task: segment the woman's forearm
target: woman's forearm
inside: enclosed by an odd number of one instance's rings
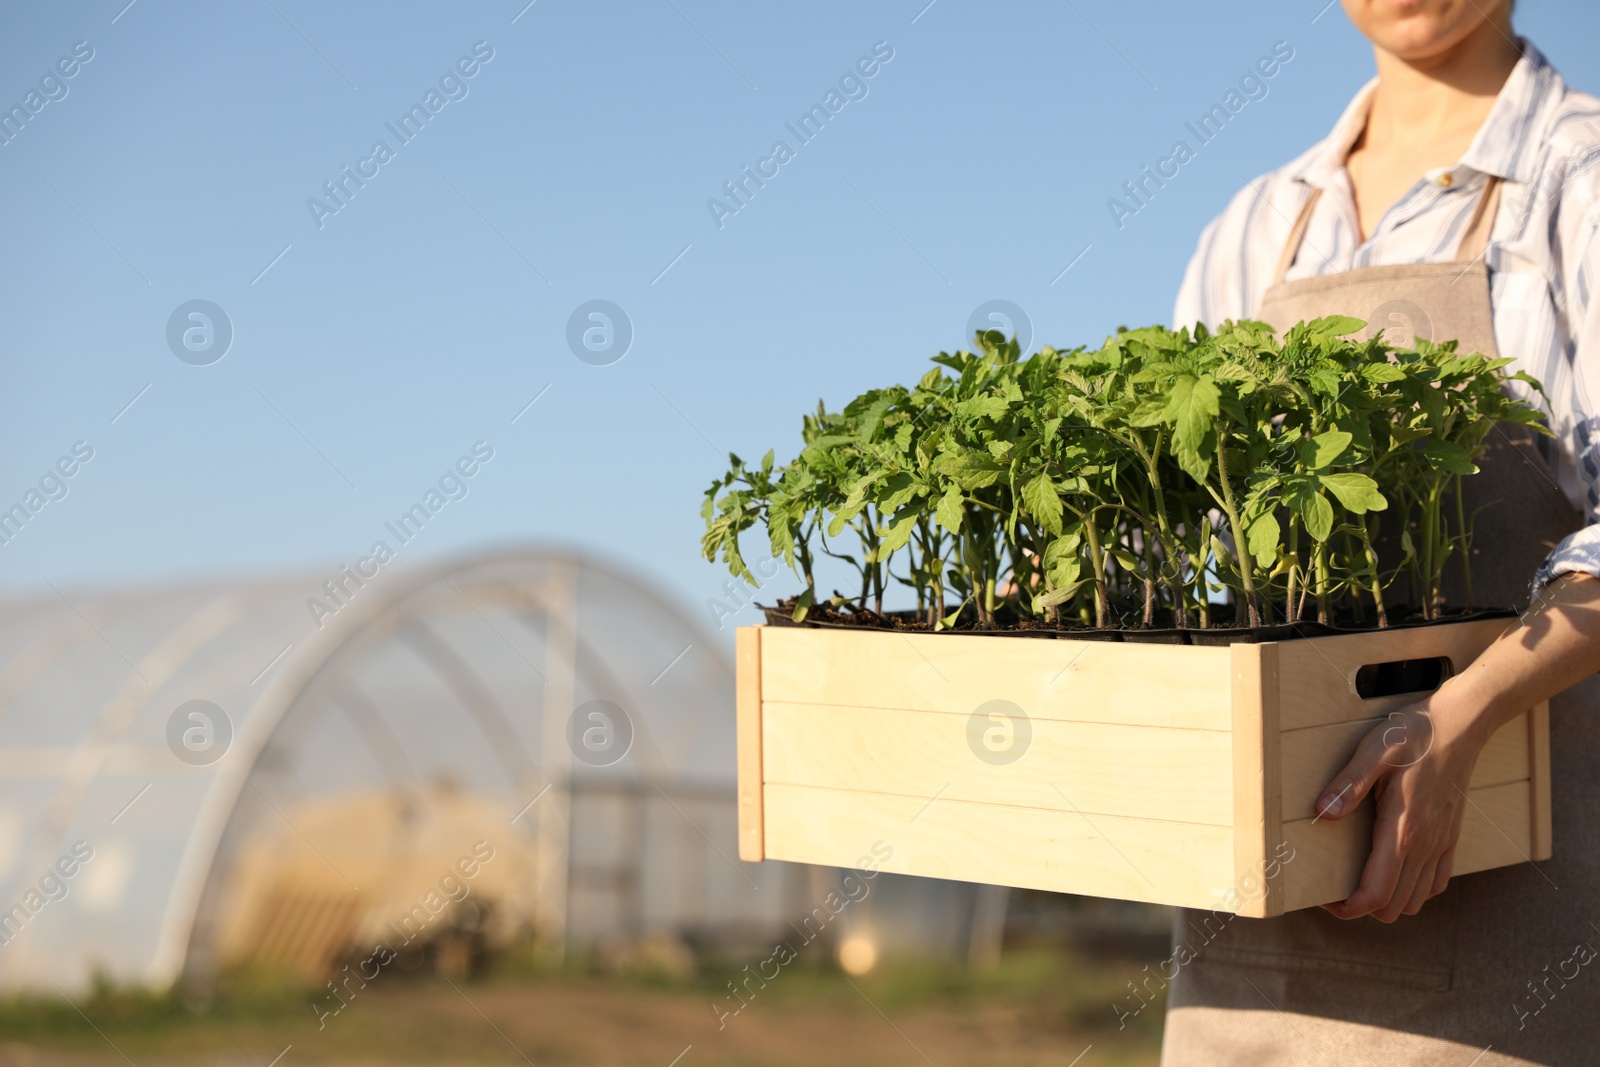
[[[1600,670],[1600,581],[1586,574],[1568,574],[1543,588],[1538,602],[1462,673],[1449,680],[1427,703],[1438,730],[1482,745],[1503,724]]]

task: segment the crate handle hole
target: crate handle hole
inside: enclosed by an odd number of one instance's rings
[[[1354,690],[1360,698],[1366,700],[1412,693],[1427,693],[1436,690],[1453,675],[1453,664],[1448,656],[1432,657],[1368,664],[1359,668],[1355,673]]]

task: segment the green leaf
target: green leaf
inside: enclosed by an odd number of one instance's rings
[[[1422,447],[1421,451],[1434,469],[1465,475],[1476,473],[1478,469],[1471,461],[1466,452],[1459,446],[1451,442],[1435,438],[1427,441]]]
[[[1308,323],[1308,329],[1314,333],[1332,337],[1348,336],[1362,330],[1367,324],[1364,320],[1342,315],[1335,315],[1319,318]]]
[[[1320,476],[1320,484],[1335,496],[1344,508],[1354,514],[1386,510],[1387,500],[1380,490],[1377,482],[1367,475],[1358,473],[1338,473]]]
[[[1220,391],[1208,376],[1197,377],[1186,374],[1177,378],[1172,385],[1164,415],[1168,422],[1174,426],[1174,443],[1184,447],[1198,447],[1199,443],[1211,426],[1211,420],[1219,414]]]
[[[893,403],[893,396],[882,396],[873,402],[861,416],[858,425],[862,437],[869,439],[875,436],[884,416]]]
[[[1314,470],[1320,470],[1330,465],[1347,449],[1352,439],[1352,435],[1342,430],[1331,430],[1310,439],[1311,449],[1307,466]]]
[[[935,518],[938,524],[953,534],[960,533],[964,512],[964,503],[962,491],[959,486],[951,486],[940,499],[936,509]]]
[[[982,396],[962,401],[956,405],[956,413],[963,418],[983,417],[993,419],[1005,415],[1009,409],[1009,403],[1004,397]]]
[[[1048,559],[1045,571],[1046,582],[1052,586],[1065,586],[1070,585],[1076,588],[1082,568],[1081,560],[1074,554],[1062,557],[1052,561]]]
[[[1199,448],[1174,446],[1174,453],[1181,469],[1197,483],[1204,484],[1212,473],[1209,457]]]
[[[1141,562],[1135,555],[1126,549],[1119,546],[1111,546],[1106,549],[1108,555],[1115,559],[1120,566],[1131,575],[1139,575],[1142,571]]]
[[[1307,380],[1317,392],[1327,397],[1337,397],[1340,391],[1340,368],[1335,364],[1325,362],[1308,373]]]
[[[1048,574],[1067,573],[1057,569],[1071,567],[1071,573],[1076,574],[1078,566],[1078,551],[1083,539],[1081,523],[1073,523],[1065,534],[1057,537],[1047,545],[1044,552],[1043,565]]]
[[[794,554],[794,544],[793,529],[788,522],[772,522],[769,518],[769,540],[772,553],[775,557],[781,557],[792,566]]]
[[[919,495],[923,488],[908,475],[901,474],[891,477],[882,487],[883,494],[878,505],[886,511],[897,511]]]
[[[1397,444],[1407,444],[1415,440],[1431,435],[1431,428],[1415,426],[1396,425],[1389,431]]]
[[[1035,598],[1036,607],[1048,609],[1073,598],[1084,582],[1075,580],[1067,584],[1052,589]]]
[[[798,598],[791,619],[796,622],[803,622],[813,602],[815,592],[809,588],[802,592]]]
[[[883,478],[884,472],[880,471],[875,471],[860,478],[849,490],[845,504],[845,508],[855,508],[859,511],[859,507],[865,500],[868,492],[876,482]]]
[[[1334,520],[1333,507],[1321,492],[1314,492],[1306,495],[1301,513],[1308,532],[1319,542],[1326,541],[1331,534]]]
[[[1368,382],[1376,384],[1387,384],[1402,381],[1406,378],[1405,372],[1399,367],[1388,362],[1364,364],[1361,369],[1361,374]]]
[[[849,503],[839,509],[829,523],[827,528],[829,536],[835,537],[842,533],[843,529],[859,515],[866,505],[865,500],[857,500],[853,503]]]
[[[985,488],[994,484],[1005,468],[984,452],[972,450],[968,451],[941,454],[935,461],[934,468],[937,472],[948,476],[964,489],[971,490]]]
[[[1250,554],[1260,565],[1265,566],[1277,557],[1282,539],[1282,530],[1280,522],[1274,511],[1267,511],[1248,525],[1247,547]]]
[[[908,509],[893,520],[886,530],[880,531],[882,535],[880,550],[883,557],[904,547],[908,542],[914,530],[918,514],[915,509]]]
[[[1062,533],[1063,505],[1056,488],[1047,473],[1042,472],[1024,484],[1022,491],[1024,504],[1037,522],[1053,535]]]

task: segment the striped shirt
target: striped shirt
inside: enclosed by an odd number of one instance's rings
[[[1557,482],[1590,524],[1557,547],[1540,571],[1537,584],[1574,570],[1600,575],[1600,300],[1593,299],[1600,268],[1600,99],[1572,90],[1536,48],[1523,39],[1523,54],[1459,163],[1429,171],[1386,212],[1371,234],[1362,242],[1345,158],[1365,126],[1376,78],[1357,93],[1328,136],[1290,163],[1249,183],[1203,232],[1176,301],[1174,320],[1179,327],[1254,316],[1296,218],[1314,187],[1322,190],[1288,281],[1379,265],[1451,261],[1488,174],[1502,179],[1500,203],[1484,258],[1489,271],[1494,325],[1499,353],[1516,361],[1508,370],[1525,370],[1545,386],[1548,404],[1512,386],[1543,409],[1556,436],[1546,454]]]

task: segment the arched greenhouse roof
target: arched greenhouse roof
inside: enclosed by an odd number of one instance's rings
[[[750,914],[744,895],[765,873],[718,866],[735,850],[732,811],[734,754],[731,668],[716,644],[646,585],[589,557],[511,548],[355,581],[335,572],[92,593],[62,589],[0,605],[0,910],[0,984],[81,986],[92,972],[157,986],[216,969],[243,856],[262,855],[268,837],[291,844],[354,888],[374,878],[368,837],[337,812],[364,812],[364,819],[408,819],[418,798],[467,792],[471,804],[433,805],[439,826],[476,824],[514,862],[499,868],[535,927],[559,941],[574,930],[566,901],[572,797],[580,786],[659,796],[717,852],[693,893],[708,916]]]

